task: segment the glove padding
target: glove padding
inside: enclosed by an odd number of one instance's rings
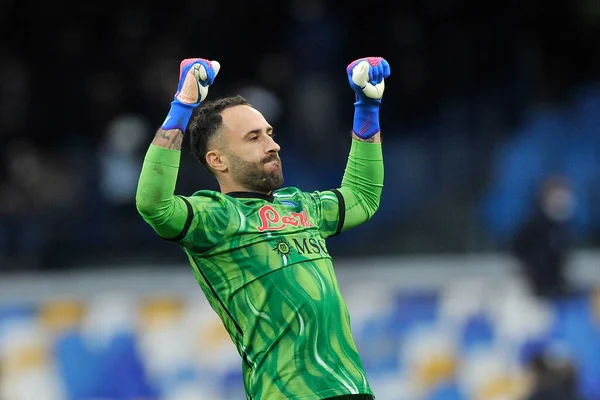
[[[357,102],[373,100],[381,100],[385,87],[385,78],[390,77],[390,67],[388,62],[381,57],[369,57],[356,60],[349,64],[347,68],[347,73],[350,85],[356,94],[356,98]]]
[[[220,64],[216,61],[210,61],[199,57],[194,59],[186,59],[181,62],[180,67],[179,83],[174,97],[176,101],[197,107],[206,97],[208,93],[208,87],[214,83],[214,80],[220,69]]]
[[[351,87],[355,93],[355,109],[353,125],[353,131],[356,136],[362,139],[368,139],[375,135],[380,131],[379,120],[379,108],[385,87],[385,78],[390,77],[390,67],[387,61],[380,57],[369,57],[356,60],[349,64],[346,70],[349,82]]]
[[[171,108],[161,127],[163,130],[179,129],[185,133],[193,110],[198,107],[207,96],[209,87],[214,83],[214,80],[220,69],[220,64],[216,61],[211,61],[200,58],[192,58],[181,61],[178,87],[171,104]]]

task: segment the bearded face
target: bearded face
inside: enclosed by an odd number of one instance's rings
[[[207,152],[207,162],[212,168],[221,186],[223,191],[247,191],[267,194],[276,189],[280,188],[284,182],[281,163],[279,156],[280,147],[274,139],[275,134],[273,128],[257,110],[249,106],[242,105],[226,109],[221,113],[222,119],[222,128],[220,134],[212,143],[213,150]]]
[[[268,193],[281,187],[284,181],[281,161],[277,153],[272,153],[259,161],[252,161],[246,160],[232,153],[228,153],[229,164],[229,168],[233,179],[241,186],[252,192],[264,193]]]

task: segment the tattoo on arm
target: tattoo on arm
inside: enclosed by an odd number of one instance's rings
[[[363,139],[359,137],[355,134],[353,132],[352,137],[357,140],[368,143],[381,143],[381,134],[379,133],[369,138],[365,139]]]
[[[158,146],[173,150],[181,150],[184,135],[182,131],[178,129],[173,129],[167,130],[159,129],[156,134],[152,143]]]
[[[375,141],[375,137],[371,137],[366,139],[360,139],[363,141],[369,143],[374,143]]]

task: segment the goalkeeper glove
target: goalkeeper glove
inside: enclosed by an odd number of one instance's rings
[[[164,130],[175,129],[179,129],[185,133],[188,124],[192,113],[206,97],[208,93],[208,87],[213,84],[214,80],[220,69],[220,64],[216,61],[211,61],[200,58],[194,58],[192,59],[184,59],[180,64],[180,73],[178,86],[168,114],[161,127]]]
[[[384,79],[390,77],[390,67],[387,61],[380,57],[368,57],[355,60],[347,66],[347,71],[348,79],[351,87],[355,93],[355,110],[353,126],[353,131],[355,135],[362,139],[367,139],[373,136],[380,131],[379,120],[379,108],[385,87],[385,83]]]

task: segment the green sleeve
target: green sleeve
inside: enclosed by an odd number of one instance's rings
[[[342,231],[352,228],[370,219],[378,209],[383,186],[384,174],[382,147],[381,143],[368,143],[353,139],[347,164],[341,186],[339,190],[343,198],[345,215],[339,217],[343,219]]]
[[[174,195],[179,167],[181,152],[167,149],[151,144],[146,154],[138,184],[136,196],[136,206],[139,213],[142,217],[161,237],[171,240],[177,240],[189,223],[188,218],[192,218],[189,202],[182,198]]]

